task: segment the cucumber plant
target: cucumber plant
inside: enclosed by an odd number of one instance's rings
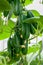
[[[9,6],[11,7],[8,7],[10,9],[6,10],[7,8],[5,9],[6,8],[0,9],[1,12],[2,10],[4,17],[8,17],[8,19],[9,21],[13,13],[17,18],[17,20],[13,28],[11,29],[14,31],[12,35],[12,30],[10,36],[8,40],[7,45],[8,56],[10,60],[8,63],[10,63],[12,61],[13,63],[17,61],[18,61],[20,62],[16,64],[19,65],[28,65],[28,63],[26,59],[26,56],[28,52],[28,45],[29,41],[28,43],[29,40],[28,40],[30,36],[30,34],[35,35],[37,30],[38,25],[40,22],[41,20],[41,24],[43,20],[40,19],[43,18],[43,16],[41,17],[42,16],[35,18],[35,17],[33,13],[31,12],[33,11],[28,10],[30,11],[25,10],[25,7],[24,7],[26,0],[7,0],[7,2],[8,6]],[[5,0],[3,1],[6,2]],[[1,2],[0,4],[1,6]],[[7,7],[6,5],[3,6],[6,6]],[[13,59],[13,61],[11,60]],[[3,4],[3,3],[2,2],[2,4]],[[1,8],[1,7],[0,6],[0,8]],[[14,35],[13,36],[13,34],[14,34]]]
[[[8,40],[8,52],[9,52],[9,58],[14,59],[16,61],[20,60],[21,57],[21,60],[23,55],[25,56],[27,54],[27,51],[28,51],[28,38],[29,38],[30,34],[35,34],[36,31],[34,30],[37,29],[37,25],[36,24],[37,24],[37,22],[35,23],[34,22],[30,24],[30,23],[25,23],[24,20],[25,20],[32,17],[34,17],[33,13],[31,11],[25,11],[25,10],[23,10],[23,5],[21,5],[25,3],[25,0],[22,0],[20,1],[20,0],[14,0],[13,1],[11,0],[11,1],[8,1],[12,5],[13,2],[13,5],[14,5],[14,9],[13,12],[15,16],[17,16],[17,21],[14,30],[16,31],[14,32],[14,36],[10,36],[9,40]],[[23,65],[25,65],[23,64]],[[35,25],[34,24],[35,24]]]

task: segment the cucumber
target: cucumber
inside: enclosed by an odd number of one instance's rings
[[[33,13],[30,11],[28,11],[27,14],[27,18],[29,18],[34,17]]]
[[[31,23],[30,26],[30,30],[31,34],[35,34],[35,32],[34,28],[37,29],[37,22],[33,22],[35,23]],[[27,18],[29,18],[34,17],[33,13],[30,11],[28,11],[27,14]]]
[[[18,37],[16,33],[13,38],[13,41],[14,53],[20,53],[20,42]]]
[[[8,43],[7,47],[8,45],[8,51],[10,51],[11,45],[12,43],[11,38],[9,38]]]
[[[17,61],[20,59],[20,54],[19,56],[20,52],[20,49],[21,51],[20,46],[20,40],[16,33],[15,33],[13,41],[14,44],[13,48],[14,46],[13,54],[13,58],[16,62]],[[14,40],[15,40],[15,41],[14,42]]]
[[[37,25],[39,24],[35,23],[32,23],[32,24],[37,30]]]
[[[15,47],[16,53],[20,53],[20,43],[18,38],[16,34],[16,46]]]
[[[25,24],[23,22],[22,26],[22,30],[21,31],[23,38],[25,37],[25,32],[26,34],[25,28]]]
[[[31,23],[30,26],[30,32],[31,34],[35,34],[35,30],[33,25]]]
[[[28,41],[25,42],[27,43],[24,43],[25,48],[22,48],[22,54],[25,55],[27,54],[28,48]]]
[[[25,24],[25,29],[26,33],[25,34],[25,38],[28,39],[30,35],[30,24]]]
[[[27,19],[27,15],[26,14],[22,14],[22,18],[23,20]]]
[[[13,59],[15,58],[15,55],[20,53],[20,46],[19,37],[18,39],[17,34],[14,34],[14,37],[10,38],[9,37],[8,43],[8,47],[9,57]],[[17,57],[18,57],[18,56],[17,55]]]
[[[30,25],[26,23],[23,23],[22,21],[22,29],[21,27],[22,30],[21,31],[24,39],[27,39],[29,37],[30,33]],[[23,14],[23,20],[27,19],[27,18],[25,14]]]
[[[9,11],[4,11],[3,13],[5,17],[8,15]]]
[[[23,36],[24,39],[28,39],[28,38],[30,35],[30,24],[24,23],[23,24],[22,32]]]
[[[9,38],[8,43],[7,47],[8,46],[9,57],[12,58],[13,54],[13,50],[11,49],[13,49],[12,44],[12,38]]]
[[[15,0],[14,9],[14,15],[17,15],[15,16],[19,15],[20,11],[19,12],[20,7],[19,9],[20,3],[20,1],[19,0]]]

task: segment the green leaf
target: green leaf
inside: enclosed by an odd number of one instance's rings
[[[23,21],[26,23],[33,23],[39,21],[40,17],[30,17],[32,18],[27,18],[27,19]]]
[[[40,24],[41,27],[43,27],[43,16],[37,16],[39,17],[34,17],[28,18],[25,20],[23,21],[26,23],[31,23],[29,24],[33,23],[38,22],[36,23]]]
[[[10,4],[6,1],[8,0],[0,0],[0,11],[9,11],[11,9]]]
[[[2,31],[3,30],[0,34],[0,40],[2,40],[9,37],[11,33],[13,26],[14,28],[15,23],[10,20],[8,21],[8,25],[3,25]]]
[[[33,45],[33,46],[28,48],[28,54],[32,53],[33,51],[34,53],[37,52],[39,50],[39,46],[37,45]]]
[[[39,12],[35,10],[31,10],[35,17],[36,16],[40,16],[40,13]]]
[[[31,3],[32,3],[33,0],[26,0],[25,3],[25,5],[27,5]]]

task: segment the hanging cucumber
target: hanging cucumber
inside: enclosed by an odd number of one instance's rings
[[[33,13],[30,11],[28,11],[27,14],[27,18],[29,18],[34,17]],[[31,24],[37,29],[37,22]]]
[[[26,55],[28,50],[28,41],[25,40],[24,43],[24,47],[22,47],[22,51],[23,55]]]
[[[23,30],[21,30],[23,37],[25,34],[25,26],[26,24],[22,22],[22,26],[21,29]],[[23,14],[22,17],[23,21],[24,20],[27,18],[26,15]]]
[[[26,30],[25,32],[25,26],[23,22],[22,26],[22,30],[21,31],[23,39],[25,35]]]
[[[20,4],[20,0],[15,0],[14,9],[14,13],[15,15],[19,15],[20,12],[19,11],[20,7],[19,9]]]
[[[12,38],[9,38],[8,43],[7,47],[8,46],[9,57],[12,58],[13,54],[13,50],[12,43]]]
[[[28,38],[30,34],[30,30],[29,32],[30,28],[30,25],[26,23],[22,23],[22,31],[21,31],[24,39]],[[27,19],[26,15],[23,15],[23,20]]]
[[[13,45],[14,49],[13,51],[14,55],[13,58],[16,62],[17,61],[20,59],[20,54],[19,56],[20,52],[20,43],[19,38],[15,32],[15,34],[13,39],[14,47]],[[14,40],[15,40],[15,41],[14,42]]]
[[[25,34],[25,38],[28,39],[30,35],[30,24],[25,24],[25,29],[26,33]]]
[[[33,13],[30,11],[28,11],[27,14],[27,18],[29,18],[34,17]]]
[[[31,23],[30,26],[30,32],[31,34],[35,34],[35,30],[33,25]]]
[[[19,56],[19,53],[20,53],[20,45],[19,45],[19,40],[16,34],[14,35],[14,37],[11,38],[9,38],[9,40],[8,40],[8,52],[9,52],[9,57],[16,60],[19,59],[20,56]],[[18,56],[19,56],[19,57]]]
[[[26,14],[22,14],[22,18],[23,20],[27,19],[27,15]]]
[[[16,46],[15,47],[16,53],[20,53],[20,44],[18,36],[16,34]]]
[[[20,52],[19,45],[19,40],[16,34],[13,35],[15,36],[11,39],[13,39],[12,46],[14,49],[15,50],[13,50],[15,54]]]
[[[4,11],[3,14],[5,18],[8,14],[10,12],[8,11]]]
[[[35,28],[37,29],[37,24],[38,26],[37,21],[36,23],[32,23]]]
[[[8,51],[10,51],[11,45],[12,43],[11,38],[9,38],[8,43]]]
[[[28,38],[30,35],[30,25],[26,23],[23,23],[22,29],[23,39],[28,39]]]

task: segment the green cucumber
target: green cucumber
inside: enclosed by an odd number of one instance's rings
[[[33,13],[30,11],[28,11],[27,14],[27,18],[29,18],[34,17]],[[31,24],[34,26],[37,30],[37,23],[35,22]]]
[[[36,22],[31,24],[34,26],[37,30],[37,23]]]
[[[30,35],[30,24],[25,24],[25,29],[26,33],[25,34],[25,38],[28,39]]]
[[[18,54],[16,53],[20,53],[20,43],[19,38],[15,32],[15,34],[13,38],[13,42],[12,45],[13,43],[14,53]]]
[[[12,43],[12,38],[9,38],[8,43],[8,47],[9,57],[11,58],[13,55],[13,53],[12,50],[13,52],[12,48],[13,50]]]
[[[25,37],[25,39],[29,37],[30,33],[30,25],[26,23],[23,23],[22,21],[22,32],[21,30],[23,37],[24,39]],[[27,19],[26,15],[23,14],[23,20]]]
[[[22,48],[22,51],[23,55],[26,55],[28,50],[28,42],[26,40],[26,43],[24,43],[25,48]]]
[[[30,24],[24,23],[23,24],[22,32],[23,36],[24,39],[28,39],[28,38],[30,35]]]
[[[31,34],[35,34],[35,30],[33,25],[31,23],[30,26],[30,32]]]
[[[33,13],[30,11],[28,11],[27,14],[27,18],[29,18],[34,17]]]
[[[20,3],[20,1],[19,0],[15,0],[14,9],[14,15],[19,15],[20,11],[19,12],[20,7],[19,9]]]
[[[5,17],[8,15],[9,11],[4,11],[3,13]]]

